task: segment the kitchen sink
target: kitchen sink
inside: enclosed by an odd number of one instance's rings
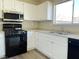
[[[69,35],[73,33],[68,32],[49,32],[52,33],[62,35]]]

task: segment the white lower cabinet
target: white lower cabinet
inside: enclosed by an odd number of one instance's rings
[[[38,36],[36,48],[41,52],[47,56],[50,57],[51,53],[51,44],[49,40],[47,39],[50,39],[46,37],[42,34],[39,33],[37,34]]]
[[[51,59],[67,59],[67,51],[68,39],[63,37],[52,35],[50,35],[42,33],[38,33],[37,43],[36,48],[41,52],[47,56]]]
[[[53,52],[52,57],[54,59],[67,59],[67,47],[58,45],[59,44],[53,44],[52,54]]]
[[[5,41],[4,32],[0,32],[0,58],[6,57],[5,56]]]
[[[67,55],[68,43],[68,39],[63,37],[57,36],[52,36],[53,40],[52,49],[52,58],[55,59],[67,59]]]
[[[35,49],[35,45],[36,41],[35,36],[36,38],[35,33],[36,32],[31,31],[27,31],[27,49],[28,51],[34,49]]]

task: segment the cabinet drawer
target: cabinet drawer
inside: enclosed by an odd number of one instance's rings
[[[59,44],[57,45],[67,46],[68,40],[68,38],[58,36],[52,35],[52,36],[47,34],[39,33],[39,37],[41,37],[41,39],[47,40],[51,42],[52,43]]]
[[[68,38],[61,37],[57,36],[52,36],[52,41],[56,44],[64,46],[67,46],[68,40]]]
[[[46,40],[51,41],[53,40],[53,37],[49,35],[41,33],[39,33],[39,37]]]

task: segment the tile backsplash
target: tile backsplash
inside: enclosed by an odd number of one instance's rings
[[[77,34],[79,34],[79,24],[70,24],[62,25],[58,25],[52,24],[54,23],[50,21],[48,22],[39,22],[38,27],[38,29],[48,30],[53,31],[60,31],[69,32]]]
[[[23,30],[29,30],[36,29],[38,25],[37,26],[37,22],[29,21],[23,21],[22,23],[23,27],[22,25]]]

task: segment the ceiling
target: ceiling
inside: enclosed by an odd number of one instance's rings
[[[31,3],[37,5],[47,0],[20,0],[28,3]]]
[[[67,0],[20,0],[28,3],[31,3],[37,5],[42,3],[46,1],[50,1],[57,4],[62,2],[69,1]]]

